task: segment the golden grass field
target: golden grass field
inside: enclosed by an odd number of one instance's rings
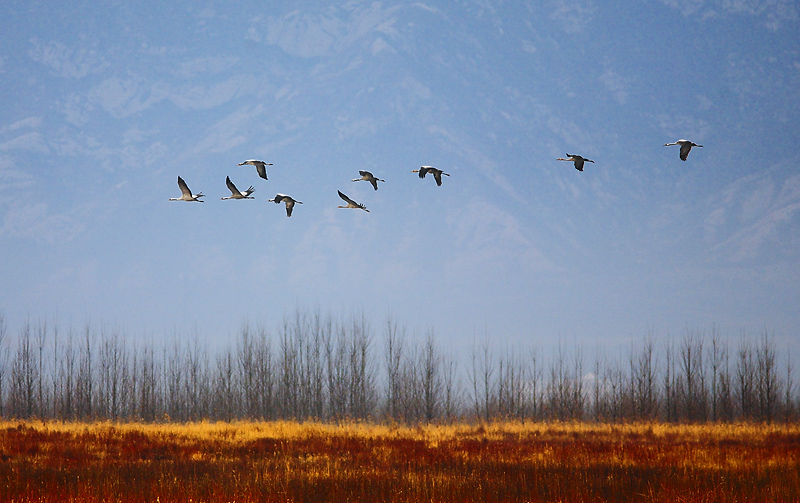
[[[434,425],[414,427],[357,423],[333,425],[310,422],[275,422],[193,423],[181,424],[18,422],[0,422],[0,502],[131,501],[135,502],[380,501],[418,502],[475,501],[566,502],[626,501],[701,502],[800,502],[800,425],[730,424],[677,425],[649,423],[619,425],[584,423],[513,423]]]

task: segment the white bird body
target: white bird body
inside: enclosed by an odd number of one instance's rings
[[[236,199],[253,199],[255,198],[250,196],[255,190],[253,186],[250,186],[246,191],[242,192],[238,190],[229,177],[226,177],[226,184],[228,188],[231,192],[231,196],[227,197],[222,197],[221,200]]]
[[[178,175],[177,182],[182,194],[179,198],[170,198],[169,201],[184,201],[191,202],[189,201],[204,202],[200,198],[204,197],[204,194],[201,192],[197,194],[193,194],[183,179]]]
[[[266,166],[272,166],[272,163],[265,163],[264,161],[251,159],[238,164],[239,166],[246,165],[252,165],[256,167],[259,176],[267,181],[267,178]]]
[[[338,208],[348,208],[361,209],[367,212],[370,212],[364,205],[356,202],[351,199],[340,191],[338,191],[339,196],[348,204],[345,206],[338,206]]]
[[[688,140],[680,139],[675,142],[671,143],[665,143],[664,146],[669,146],[680,145],[680,159],[685,162],[692,147],[703,147],[703,145],[699,145]]]
[[[419,173],[419,178],[424,179],[427,174],[430,173],[432,174],[436,182],[437,186],[442,186],[442,175],[449,176],[451,174],[446,173],[441,170],[431,166],[422,166],[417,170],[412,170],[412,173]]]
[[[278,204],[281,202],[285,202],[287,217],[291,217],[292,212],[295,204],[302,204],[302,202],[295,200],[291,197],[287,195],[278,193],[273,199],[269,199],[268,201]]]
[[[574,163],[575,169],[579,171],[583,171],[585,161],[586,162],[590,162],[594,163],[594,161],[589,159],[584,158],[579,155],[571,155],[567,153],[567,158],[558,158],[557,161],[570,161]]]
[[[370,182],[376,191],[378,190],[378,182],[385,182],[385,180],[379,179],[370,172],[369,171],[359,170],[360,178],[353,179],[352,181],[355,182],[363,180]]]

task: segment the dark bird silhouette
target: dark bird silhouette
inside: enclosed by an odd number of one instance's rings
[[[672,143],[667,143],[663,146],[669,146],[680,145],[680,158],[682,161],[686,161],[689,153],[693,147],[703,147],[703,145],[699,145],[692,142],[684,139],[680,139]]]
[[[422,166],[417,170],[412,170],[412,173],[419,173],[419,178],[424,179],[427,174],[430,173],[432,174],[436,182],[437,186],[442,186],[442,175],[449,176],[451,174],[446,173],[441,170],[431,166]]]
[[[571,155],[567,153],[567,158],[558,158],[557,161],[570,161],[574,162],[574,166],[576,170],[580,171],[584,171],[584,162],[590,162],[594,163],[594,161],[589,159],[584,158],[579,155]]]
[[[362,170],[358,170],[361,177],[351,180],[354,182],[364,180],[370,182],[376,191],[378,190],[378,182],[385,182],[385,180],[379,179],[374,176],[371,172]]]
[[[247,164],[255,166],[259,176],[267,181],[267,175],[266,166],[272,166],[272,163],[266,163],[260,160],[247,160],[237,165],[241,166]]]
[[[293,198],[287,195],[281,194],[277,194],[274,199],[270,199],[267,201],[277,203],[278,205],[281,201],[285,203],[287,217],[291,217],[292,212],[295,204],[302,204],[302,202],[294,200]]]

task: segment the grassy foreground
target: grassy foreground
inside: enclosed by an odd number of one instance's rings
[[[0,502],[130,501],[139,502],[284,501],[537,501],[794,502],[800,498],[800,425],[764,425],[760,424],[698,425],[555,423],[501,423],[408,427],[354,423],[341,425],[285,422],[191,423],[183,424],[0,422]]]

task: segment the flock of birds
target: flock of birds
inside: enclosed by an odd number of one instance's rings
[[[194,194],[183,179],[179,175],[177,181],[181,193],[180,197],[168,199],[171,201],[206,202],[201,199],[206,196],[201,192]],[[256,190],[252,185],[245,191],[240,191],[227,175],[226,184],[231,193],[229,197],[222,197],[221,200],[240,199],[255,199],[250,195]],[[449,174],[432,166],[422,166],[417,170],[413,170],[412,173],[418,173],[419,178],[424,178],[428,173],[432,174],[438,186],[442,186],[442,176],[450,176]],[[274,198],[267,201],[278,204],[282,201],[285,205],[287,217],[291,217],[295,205],[303,203],[288,195],[278,193]],[[259,177],[268,180],[266,167],[274,165],[260,160],[251,159],[238,164],[239,166],[246,165],[255,165]],[[359,178],[352,179],[353,182],[362,181],[368,181],[377,192],[379,182],[386,182],[378,178],[368,171],[359,170]],[[349,208],[360,209],[369,212],[365,205],[355,201],[339,190],[337,195],[348,204],[337,208]]]
[[[203,202],[204,193],[193,194],[183,179],[179,175],[177,181],[182,195],[177,198],[170,198],[169,201]],[[221,200],[240,199],[255,199],[250,195],[256,190],[252,185],[245,191],[240,191],[227,175],[226,184],[231,193],[229,197],[222,197]],[[412,170],[412,173],[418,173],[419,178],[424,179],[430,173],[438,186],[442,186],[442,176],[451,176],[442,170],[431,166],[422,166],[416,170]],[[291,217],[295,205],[303,203],[287,195],[278,193],[274,198],[267,201],[278,204],[285,203],[287,217]],[[680,160],[686,161],[689,153],[693,147],[704,147],[683,138],[675,142],[663,144],[666,146],[680,145]],[[256,168],[258,175],[265,180],[268,180],[266,167],[274,164],[252,159],[241,162],[238,166],[252,165]],[[566,158],[558,158],[557,161],[572,161],[576,170],[583,171],[586,162],[594,163],[594,161],[578,155],[566,153]],[[352,179],[353,182],[368,181],[377,192],[379,182],[386,182],[374,176],[370,171],[358,170],[360,177]],[[339,197],[347,203],[343,206],[339,204],[338,208],[348,208],[359,209],[369,212],[365,205],[355,201],[339,190],[337,190]]]

